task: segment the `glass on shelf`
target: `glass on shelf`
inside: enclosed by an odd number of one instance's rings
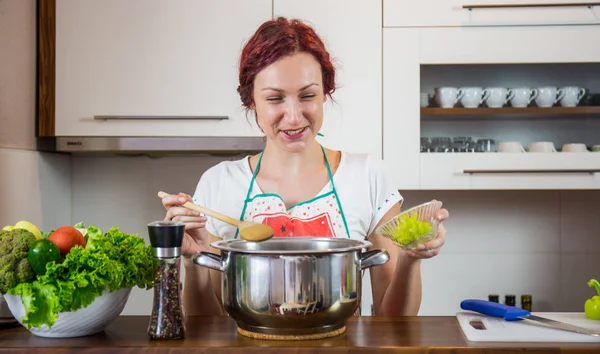
[[[470,137],[454,137],[452,140],[451,149],[450,147],[450,152],[467,152],[469,148],[473,143],[472,142],[472,138]]]
[[[420,142],[420,152],[432,152],[432,142],[430,138],[428,137],[421,137]]]
[[[422,152],[462,153],[467,152],[473,152],[477,151],[477,141],[470,137],[458,136],[453,138],[449,137],[421,137],[420,144],[420,151]]]
[[[450,148],[452,143],[452,139],[449,137],[434,137],[431,139],[432,143],[432,152],[448,152]]]
[[[476,151],[479,152],[495,152],[496,150],[496,145],[495,140],[491,139],[479,139],[478,141],[477,139]]]

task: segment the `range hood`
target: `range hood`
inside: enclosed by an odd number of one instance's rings
[[[265,140],[261,137],[190,137],[186,136],[178,137],[133,136],[129,137],[117,136],[100,137],[96,136],[71,136],[67,137],[38,138],[38,151],[45,151],[71,153],[106,153],[129,154],[152,154],[187,153],[233,154],[247,152],[254,152],[263,150],[265,146]]]

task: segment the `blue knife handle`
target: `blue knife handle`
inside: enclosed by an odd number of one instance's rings
[[[530,312],[513,306],[508,306],[503,304],[482,300],[471,299],[462,301],[460,305],[462,309],[476,312],[490,316],[502,318],[507,321],[511,321],[520,320],[524,317],[530,315]]]

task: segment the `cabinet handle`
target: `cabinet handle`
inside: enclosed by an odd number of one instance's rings
[[[600,169],[545,169],[527,170],[522,170],[463,170],[463,174],[495,174],[499,173],[508,174],[531,173],[582,173],[589,174],[600,173]]]
[[[117,115],[97,115],[92,118],[95,120],[225,120],[230,118],[227,116],[149,116]]]
[[[462,8],[471,10],[474,9],[497,8],[521,8],[544,7],[586,7],[590,8],[594,6],[600,6],[600,2],[587,2],[585,3],[560,3],[538,4],[533,3],[517,4],[492,4],[470,5],[462,5]]]

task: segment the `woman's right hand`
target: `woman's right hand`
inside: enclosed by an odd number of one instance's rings
[[[162,198],[162,204],[167,209],[165,221],[176,221],[185,223],[185,233],[182,246],[182,254],[185,256],[190,256],[198,252],[207,250],[209,246],[209,235],[205,228],[207,218],[196,211],[181,206],[187,202],[193,202],[190,195],[184,193],[180,193],[176,195],[168,195]]]

